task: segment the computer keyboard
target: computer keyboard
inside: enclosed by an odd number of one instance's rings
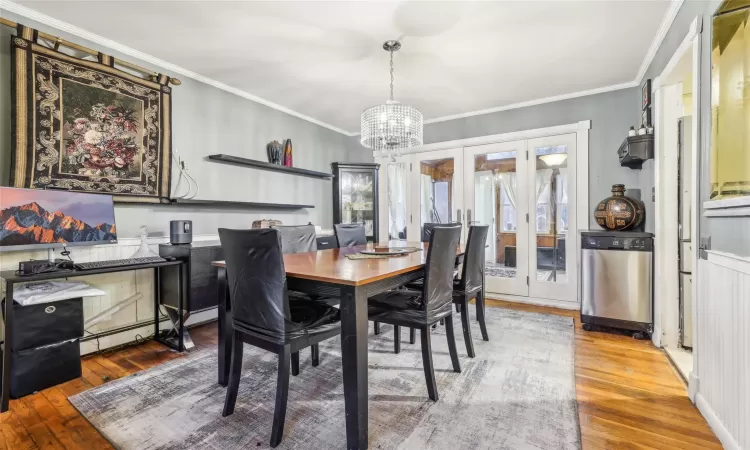
[[[124,259],[88,262],[84,263],[76,263],[75,268],[79,270],[92,270],[105,268],[129,266],[147,264],[161,262],[165,262],[165,259],[157,256],[150,256],[152,257],[147,257]]]

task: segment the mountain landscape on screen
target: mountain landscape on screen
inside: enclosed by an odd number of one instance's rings
[[[32,202],[24,205],[10,207],[0,210],[0,246],[24,245],[54,243],[74,243],[96,241],[113,241],[117,239],[115,225],[103,223],[93,226],[61,212],[49,212],[36,202]]]

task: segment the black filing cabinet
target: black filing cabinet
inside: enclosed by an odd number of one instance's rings
[[[80,348],[80,339],[83,335],[83,309],[81,297],[54,302],[23,306],[14,302],[13,308],[14,320],[21,325],[13,327],[13,342],[11,350],[10,397],[17,398],[63,383],[81,376]]]
[[[174,257],[184,262],[183,265],[161,269],[159,286],[163,305],[176,309],[178,296],[178,283],[177,270],[183,270],[184,292],[186,293],[184,310],[189,313],[193,313],[213,308],[218,306],[217,285],[217,268],[212,266],[210,262],[224,259],[220,241],[198,241],[191,244],[182,244],[178,245],[164,244],[159,245],[159,254],[163,257]]]

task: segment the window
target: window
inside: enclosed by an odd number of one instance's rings
[[[711,200],[720,200],[733,197],[750,196],[750,146],[746,137],[749,131],[748,120],[750,113],[750,98],[747,94],[749,85],[747,75],[747,68],[750,58],[748,51],[750,44],[750,24],[747,20],[750,16],[750,8],[743,2],[724,2],[713,19],[713,32],[711,86],[711,153],[710,166]]]

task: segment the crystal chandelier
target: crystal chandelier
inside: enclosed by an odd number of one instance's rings
[[[385,155],[395,156],[400,155],[403,151],[423,144],[423,118],[421,112],[410,106],[401,104],[394,100],[393,91],[394,72],[393,65],[393,53],[401,48],[401,42],[390,39],[383,44],[383,49],[390,52],[390,98],[386,103],[368,108],[361,114],[361,144],[366,147]]]

